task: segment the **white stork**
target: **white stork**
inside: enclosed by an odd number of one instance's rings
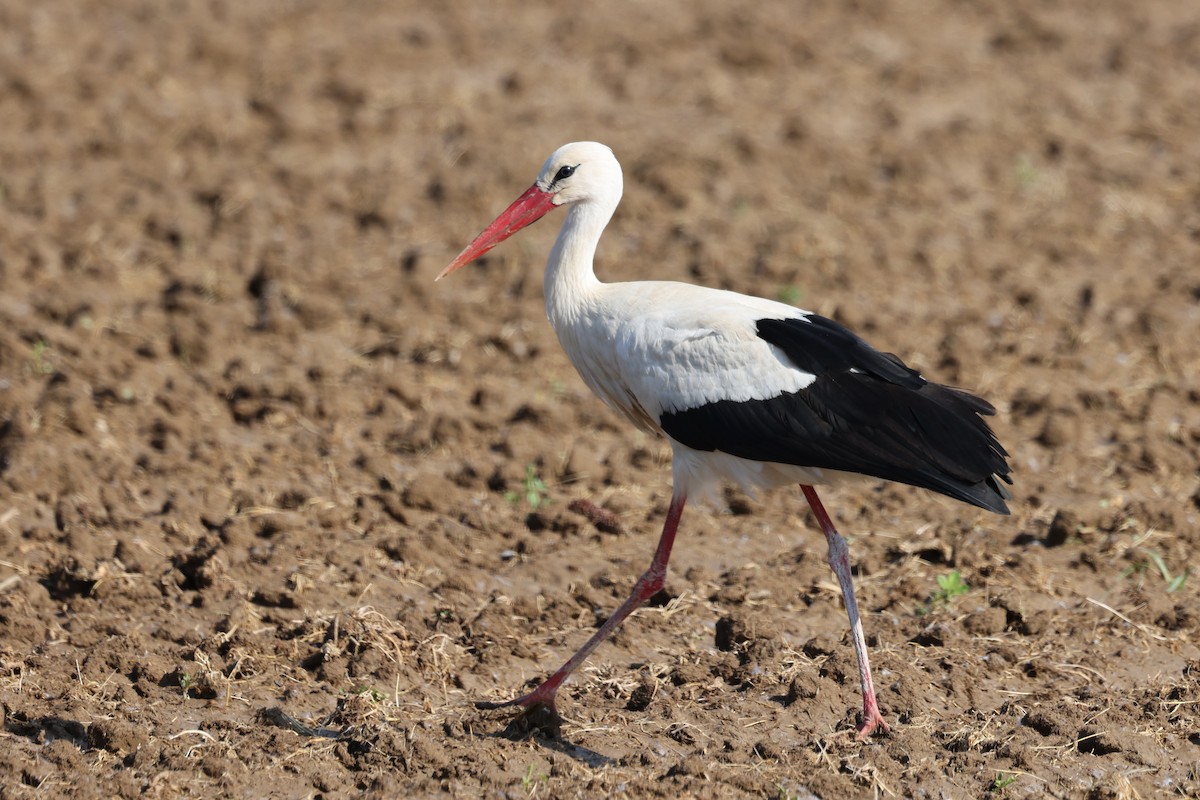
[[[929,382],[894,355],[879,352],[839,323],[779,302],[675,282],[601,283],[592,271],[598,241],[623,195],[622,171],[610,148],[595,142],[577,142],[561,146],[546,160],[536,181],[442,271],[440,279],[477,258],[557,206],[569,210],[549,257],[543,281],[547,316],[569,358],[587,385],[607,404],[643,430],[666,435],[673,452],[673,495],[654,557],[627,600],[562,667],[528,694],[503,703],[479,703],[480,708],[521,707],[523,722],[558,730],[556,695],[561,684],[626,617],[662,588],[672,546],[686,499],[707,494],[726,479],[749,491],[798,482],[827,539],[829,562],[841,585],[857,658],[863,704],[858,736],[889,730],[877,702],[853,586],[847,544],[835,528],[813,487],[849,474],[870,476],[925,488],[991,511],[1007,514],[1008,456],[980,415],[994,414],[991,404],[964,391]]]

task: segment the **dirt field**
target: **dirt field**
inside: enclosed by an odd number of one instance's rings
[[[724,798],[983,797],[1147,798],[1200,796],[1200,4],[1167,0],[1132,3],[615,2],[588,4],[509,2],[52,2],[0,4],[0,797],[720,797]],[[626,197],[600,248],[602,279],[671,278],[783,299],[841,320],[931,377],[987,396],[1016,471],[1012,517],[996,517],[918,490],[866,481],[823,491],[851,545],[882,709],[894,733],[859,744],[849,735],[861,707],[843,608],[818,532],[798,490],[729,499],[730,511],[688,508],[665,594],[629,620],[562,692],[563,740],[506,734],[506,715],[475,711],[472,699],[505,699],[559,665],[620,602],[649,560],[670,494],[669,447],[632,429],[589,394],[558,347],[542,310],[541,268],[561,215],[502,246],[485,263],[433,284],[439,269],[525,187],[555,146],[584,138],[609,143],[625,165]],[[606,525],[571,509],[580,499],[612,512]]]

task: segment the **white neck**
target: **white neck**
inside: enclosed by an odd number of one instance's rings
[[[601,284],[593,271],[593,260],[600,237],[615,210],[616,204],[589,199],[571,205],[549,256],[544,278],[544,289],[547,317],[555,329],[576,319]]]

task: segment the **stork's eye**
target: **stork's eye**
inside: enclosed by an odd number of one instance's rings
[[[555,183],[570,177],[574,172],[576,168],[575,166],[563,166],[555,174],[553,181]]]

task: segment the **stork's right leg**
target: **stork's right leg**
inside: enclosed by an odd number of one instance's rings
[[[582,664],[595,648],[609,637],[622,621],[662,588],[673,543],[687,496],[677,492],[672,499],[658,544],[650,566],[636,583],[630,596],[609,618],[593,636],[560,668],[531,692],[515,699],[502,702],[479,701],[474,704],[480,709],[493,709],[516,706],[523,709],[519,719],[527,722],[530,727],[548,727],[556,734],[560,718],[556,709],[556,694],[562,683]]]

